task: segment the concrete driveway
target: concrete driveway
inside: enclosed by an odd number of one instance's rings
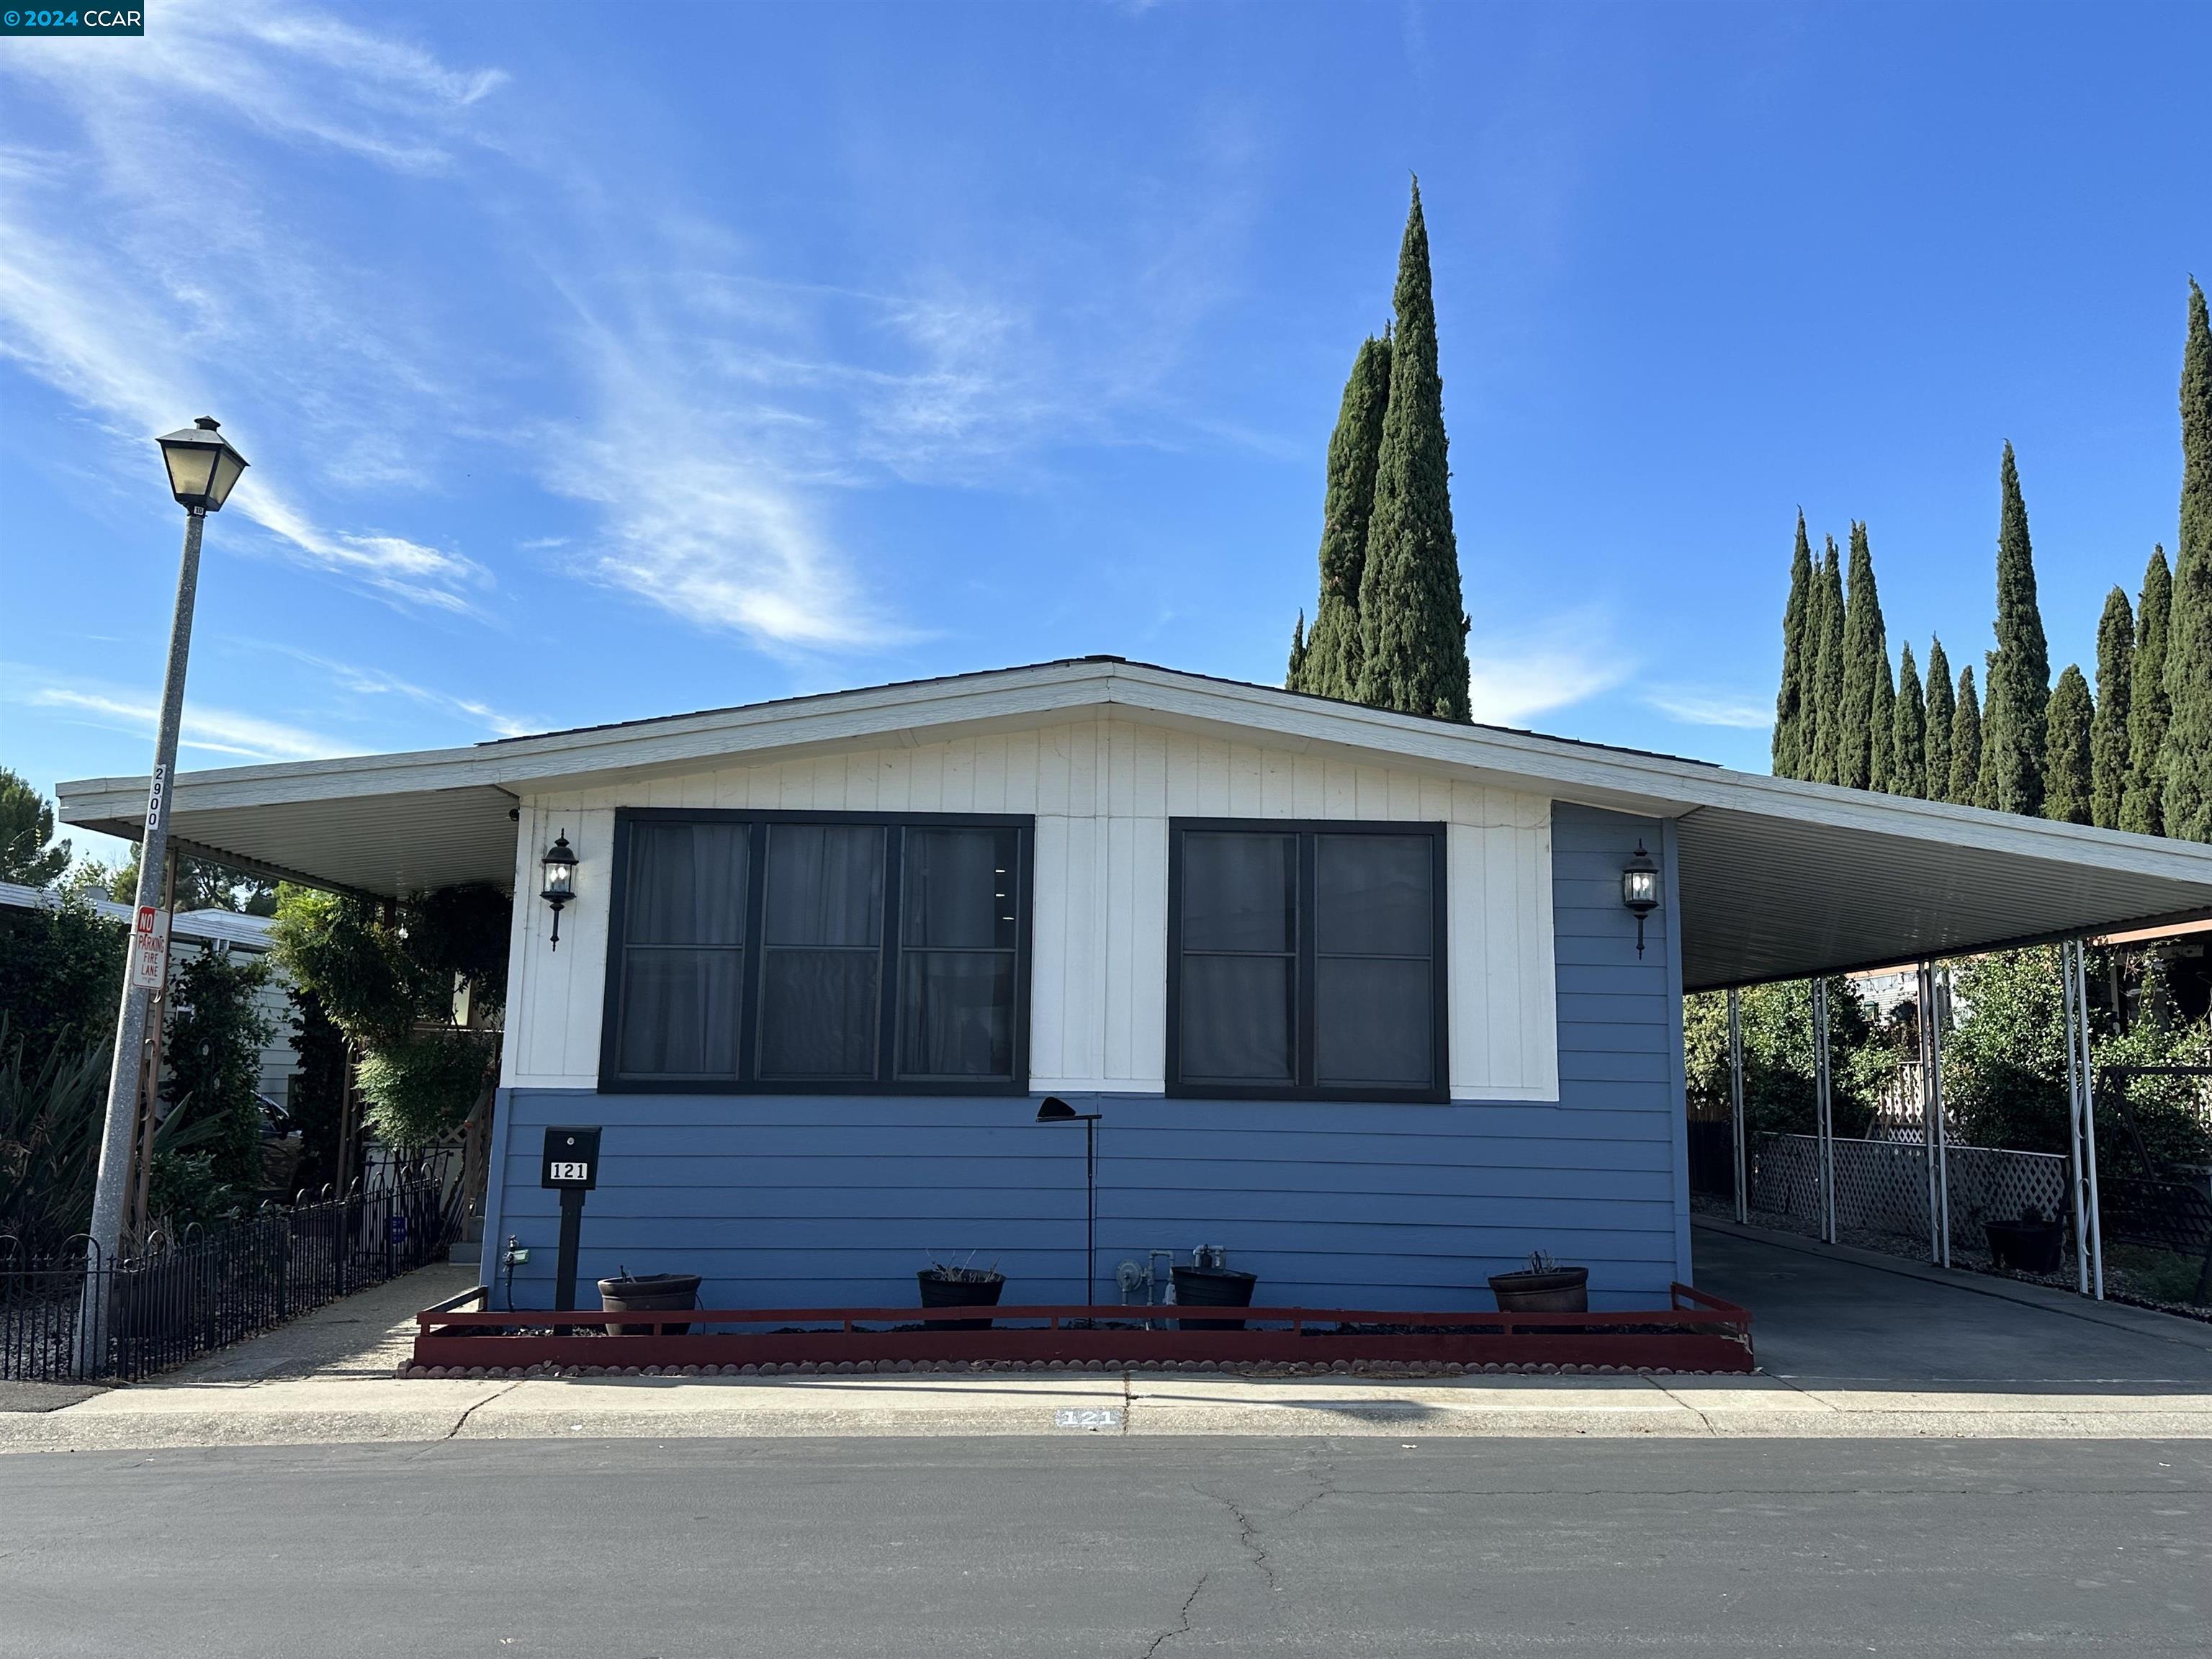
[[[1803,1387],[1922,1391],[1931,1388],[2079,1395],[2103,1389],[2212,1395],[2212,1325],[1978,1273],[1954,1271],[1699,1218],[1692,1230],[1697,1285],[1751,1310],[1761,1370]]]

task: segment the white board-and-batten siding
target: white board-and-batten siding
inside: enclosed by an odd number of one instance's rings
[[[542,902],[518,905],[504,1071],[509,1086],[590,1087],[598,1077],[615,809],[625,806],[1022,814],[1036,818],[1030,1084],[1035,1091],[1160,1092],[1164,1087],[1168,821],[1180,817],[1446,823],[1450,1082],[1455,1099],[1547,1101],[1559,1098],[1550,800],[1410,767],[1363,764],[1332,753],[1216,738],[1117,718],[1088,718],[909,746],[887,744],[524,799],[520,827],[516,891],[536,893],[541,850],[563,832],[578,854],[577,900],[563,915],[559,951],[548,949],[551,915]]]

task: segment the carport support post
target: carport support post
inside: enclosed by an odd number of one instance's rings
[[[1814,981],[1813,1004],[1815,1070],[1818,1177],[1821,1237],[1826,1243],[1838,1242],[1835,1200],[1827,982],[1823,977]]]
[[[1922,961],[1918,970],[1919,1037],[1924,1147],[1929,1216],[1931,1263],[1947,1268],[1951,1265],[1948,1186],[1948,1149],[1942,1074],[1942,1011],[1943,998],[1942,974],[1932,961]]]
[[[2064,985],[2069,1101],[2069,1181],[2076,1246],[2077,1284],[2080,1293],[2102,1300],[2104,1294],[2100,1210],[2096,1166],[2094,1085],[2086,974],[2086,945],[2077,939],[2062,944],[2060,966]]]
[[[1735,1218],[1740,1224],[1748,1223],[1747,1131],[1745,1111],[1744,1066],[1739,990],[1732,987],[1726,994],[1730,1074],[1731,1118]]]

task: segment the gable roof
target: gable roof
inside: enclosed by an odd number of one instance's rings
[[[392,896],[470,879],[510,883],[516,859],[511,808],[524,795],[851,748],[890,738],[917,742],[1030,726],[1084,710],[1195,731],[1371,757],[1676,824],[1685,980],[1691,989],[1834,971],[2036,938],[2212,913],[2212,848],[1728,770],[1703,762],[1497,727],[1462,725],[1109,658],[1085,658],[492,741],[465,748],[226,769],[179,776],[173,796],[173,834],[186,848],[264,872]],[[143,815],[143,777],[93,779],[59,786],[59,814],[68,823],[129,836]]]

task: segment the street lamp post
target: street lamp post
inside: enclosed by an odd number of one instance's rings
[[[187,515],[149,797],[90,1228],[92,1269],[112,1264],[119,1255],[124,1208],[129,1185],[149,1006],[165,980],[167,938],[161,925],[161,893],[168,843],[169,801],[177,752],[204,517],[221,508],[248,463],[220,434],[217,421],[204,416],[188,428],[158,439],[174,496]],[[97,1274],[88,1279],[80,1351],[81,1368],[91,1370],[105,1347],[106,1300]]]

